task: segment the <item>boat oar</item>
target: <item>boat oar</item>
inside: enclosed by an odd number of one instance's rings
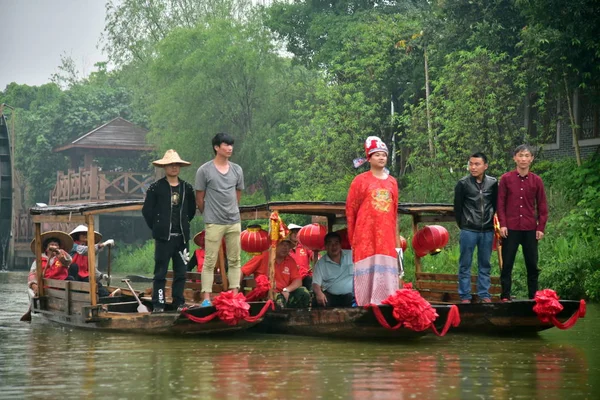
[[[144,305],[143,305],[141,301],[138,297],[135,291],[131,286],[129,280],[130,279],[122,279],[122,282],[125,282],[133,294],[133,295],[139,304],[136,310],[140,313],[149,313],[149,312],[148,308]]]
[[[20,321],[25,322],[30,322],[31,320],[31,316],[32,312],[31,307],[30,305],[29,308],[27,312],[20,318]]]
[[[28,288],[28,292],[29,298],[30,301],[28,310],[20,319],[20,321],[25,322],[31,322],[32,309],[31,302],[35,294],[31,288]]]

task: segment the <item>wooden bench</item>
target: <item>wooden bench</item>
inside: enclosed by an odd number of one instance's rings
[[[452,274],[416,273],[416,289],[420,292],[423,297],[429,301],[446,302],[460,302],[460,298],[458,294],[458,275]],[[492,275],[491,280],[491,284],[489,292],[492,297],[492,301],[499,301],[499,297],[501,293],[500,278]],[[477,294],[477,274],[471,275],[471,287],[472,301],[475,302],[479,301]]]

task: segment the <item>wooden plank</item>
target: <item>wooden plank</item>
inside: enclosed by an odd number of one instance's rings
[[[45,278],[43,281],[45,286],[54,288],[65,289],[68,283],[70,283],[71,290],[89,293],[89,289],[90,287],[88,282],[84,282],[69,281],[63,280],[49,279]]]
[[[101,209],[89,211],[86,211],[85,214],[88,215],[102,214],[120,212],[134,211],[138,211],[141,210],[143,205],[131,205],[129,206],[123,206],[118,208],[110,209]]]
[[[458,282],[458,275],[452,274],[423,273],[416,273],[415,276],[417,281],[443,281]],[[500,285],[500,277],[494,276],[490,277],[492,285],[496,284]],[[471,282],[477,282],[477,274],[471,276]]]
[[[35,223],[63,223],[84,224],[85,222],[85,216],[77,214],[55,215],[51,215],[45,214],[43,215],[33,215],[31,220]]]
[[[417,290],[425,290],[447,292],[457,292],[458,288],[457,283],[443,282],[431,282],[417,281],[416,286]],[[489,290],[490,294],[500,294],[502,289],[498,286],[491,286]],[[472,293],[477,293],[477,285],[472,283],[471,287]]]
[[[50,288],[46,288],[46,297],[51,298],[60,299],[66,302],[70,295],[71,300],[74,301],[85,302],[86,305],[89,305],[89,293],[76,292],[71,290],[70,291],[59,289]]]
[[[455,222],[455,218],[454,216],[434,215],[423,215],[418,217],[419,221],[419,222],[426,223],[434,223],[451,222]]]

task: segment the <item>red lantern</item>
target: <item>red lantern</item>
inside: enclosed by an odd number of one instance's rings
[[[351,246],[348,237],[347,228],[344,228],[334,232],[339,234],[341,238],[341,248],[346,250],[350,250]]]
[[[315,223],[304,226],[298,233],[298,239],[302,245],[306,248],[313,250],[324,250],[324,239],[327,233],[327,229],[325,226]]]
[[[402,236],[399,236],[400,247],[402,248],[403,252],[406,252],[407,248],[407,243],[406,239]]]
[[[268,232],[264,230],[258,225],[252,225],[247,227],[247,229],[241,232],[240,238],[241,248],[245,251],[251,254],[256,255],[260,254],[265,251],[269,248],[269,241]]]
[[[448,231],[444,227],[437,225],[430,225],[432,226],[427,226],[418,231],[412,240],[412,245],[415,252],[418,257],[423,257],[428,254],[433,255],[438,254],[442,249],[448,243],[449,237]]]

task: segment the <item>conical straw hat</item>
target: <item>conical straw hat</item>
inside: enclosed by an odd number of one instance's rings
[[[53,237],[59,240],[61,249],[65,250],[66,252],[70,252],[73,247],[73,240],[71,236],[64,232],[60,231],[48,231],[41,234],[41,240],[40,247],[47,238],[51,238]],[[35,239],[33,239],[30,244],[30,248],[33,254],[35,254]],[[42,249],[42,253],[43,253],[45,249]]]
[[[188,166],[192,163],[182,160],[176,151],[172,149],[168,149],[162,159],[158,160],[152,162],[152,164],[156,166],[163,167],[170,164],[178,164],[182,166]]]
[[[77,238],[78,240],[78,236],[73,236],[80,233],[88,233],[88,227],[85,225],[79,225],[72,231],[68,234],[73,238],[74,242]],[[102,240],[102,236],[99,232],[95,231],[94,232],[94,243],[97,244]]]

